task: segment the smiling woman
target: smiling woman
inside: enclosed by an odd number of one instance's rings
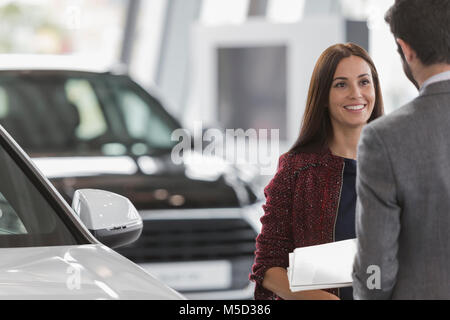
[[[290,292],[286,268],[289,264],[288,256],[295,248],[304,247],[355,238],[355,216],[356,194],[355,188],[356,168],[356,150],[361,131],[365,124],[383,115],[383,103],[376,69],[371,59],[365,50],[352,43],[334,45],[323,52],[315,66],[310,85],[301,131],[298,139],[290,151],[280,157],[278,171],[265,190],[266,203],[263,207],[266,214],[261,218],[262,230],[256,241],[256,255],[251,277],[257,284],[254,298],[261,299],[279,298],[286,299],[352,299],[352,288]]]

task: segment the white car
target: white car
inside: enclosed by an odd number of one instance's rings
[[[142,220],[134,207],[128,199],[113,193],[99,190],[77,190],[71,209],[61,196],[33,164],[29,158],[2,127],[0,127],[0,299],[156,299],[160,300],[185,299],[182,295],[165,285],[135,264],[109,248],[113,248],[133,242],[138,238],[142,230]]]
[[[0,55],[0,123],[30,156],[32,160],[67,202],[72,203],[76,189],[101,189],[125,196],[133,203],[143,220],[142,236],[132,244],[118,248],[117,252],[140,266],[190,299],[240,300],[253,298],[254,284],[248,279],[254,261],[255,241],[261,227],[260,218],[264,213],[263,181],[256,165],[234,164],[216,155],[209,157],[195,147],[196,133],[191,134],[167,110],[159,95],[146,90],[127,75],[119,73],[98,61],[71,56],[22,55]],[[179,130],[184,131],[182,161],[174,161],[173,151],[180,150],[180,141],[172,139]]]

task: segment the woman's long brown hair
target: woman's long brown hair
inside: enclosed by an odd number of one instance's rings
[[[299,136],[289,152],[316,151],[326,148],[333,133],[328,109],[329,101],[329,95],[335,72],[340,61],[344,58],[352,56],[356,56],[362,58],[369,64],[372,74],[375,91],[375,103],[374,108],[368,122],[369,122],[383,115],[384,111],[383,102],[379,81],[378,73],[372,60],[369,55],[364,49],[357,45],[352,43],[345,44],[336,44],[326,49],[319,58],[315,66],[310,83],[305,111]]]

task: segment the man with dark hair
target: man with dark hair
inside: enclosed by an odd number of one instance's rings
[[[397,0],[386,14],[386,19],[397,42],[405,73],[419,90],[419,97],[392,113],[368,124],[363,130],[358,149],[356,228],[358,243],[353,273],[354,295],[356,299],[450,299],[450,185],[450,0]]]

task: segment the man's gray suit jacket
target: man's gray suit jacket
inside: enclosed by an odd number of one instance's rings
[[[356,208],[357,255],[354,263],[353,276],[354,295],[356,299],[450,299],[450,80],[428,84],[416,99],[389,115],[379,118],[364,127],[358,147],[357,181],[356,185],[358,198]]]

